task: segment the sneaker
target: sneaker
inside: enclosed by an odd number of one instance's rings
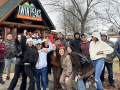
[[[91,84],[90,80],[89,82],[88,82],[90,86]]]
[[[89,88],[89,82],[86,82],[86,88]]]
[[[96,82],[92,85],[95,86],[96,90],[97,89],[97,85]]]
[[[11,78],[7,76],[6,79],[7,80],[9,80]]]
[[[110,84],[112,83],[109,84],[114,87],[115,87],[114,83]]]
[[[2,80],[1,81],[0,79],[0,83],[3,84],[6,82]]]
[[[102,84],[103,85],[106,83],[103,81]]]
[[[22,73],[20,76],[21,80],[22,78]]]

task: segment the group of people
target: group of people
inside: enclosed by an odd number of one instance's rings
[[[91,37],[91,41],[88,41],[87,34],[80,34],[79,32],[75,32],[74,35],[74,39],[71,39],[72,36],[70,32],[67,35],[67,40],[63,37],[62,33],[58,32],[57,37],[55,38],[53,43],[52,44],[49,37],[44,38],[44,40],[39,37],[38,35],[38,31],[34,31],[34,35],[30,37],[30,33],[29,35],[25,29],[22,34],[18,34],[16,37],[15,42],[12,38],[12,34],[8,32],[6,40],[2,43],[2,37],[0,37],[0,83],[4,85],[4,82],[2,76],[5,64],[6,64],[6,80],[9,80],[10,76],[10,72],[11,64],[12,63],[15,69],[14,76],[8,88],[8,90],[14,90],[15,87],[20,76],[21,74],[22,76],[22,80],[20,88],[20,90],[26,90],[26,82],[27,76],[30,80],[30,84],[28,90],[35,90],[35,82],[37,86],[37,90],[41,90],[41,86],[42,84],[43,90],[45,90],[48,86],[49,82],[48,73],[51,74],[51,68],[53,72],[54,84],[54,90],[61,90],[65,89],[69,90],[73,90],[72,85],[71,87],[71,82],[74,78],[78,85],[78,90],[86,90],[86,88],[89,88],[90,83],[89,78],[92,74],[94,78],[94,86],[95,86],[97,90],[103,90],[102,84],[106,84],[104,82],[104,75],[105,67],[106,65],[109,74],[108,79],[111,86],[115,87],[113,77],[113,71],[112,67],[113,61],[117,54],[118,58],[120,58],[120,49],[119,47],[120,41],[119,39],[114,46],[113,42],[109,41],[108,37],[106,33],[100,34],[100,32],[94,31]],[[85,56],[86,56],[91,59],[91,61],[88,65],[84,66],[81,63],[81,59],[80,55]],[[41,85],[40,84],[41,81]]]

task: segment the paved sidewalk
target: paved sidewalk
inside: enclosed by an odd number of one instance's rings
[[[4,83],[6,84],[1,85],[3,84],[0,84],[0,90],[7,90],[8,86],[9,87],[12,77],[13,79],[14,73],[11,73],[10,76],[10,80],[8,80]],[[53,74],[49,75],[49,85],[47,90],[54,90],[53,87],[53,75],[51,75]],[[21,82],[21,80],[20,78],[15,89],[13,90],[19,90]],[[77,88],[77,84],[73,79],[72,84],[72,85],[76,90]],[[90,85],[89,89],[86,90],[96,90],[94,86]],[[27,79],[27,89],[25,90],[28,90],[29,83],[29,79]],[[6,76],[4,73],[3,78],[4,81],[6,77]],[[37,90],[36,88],[35,90]]]

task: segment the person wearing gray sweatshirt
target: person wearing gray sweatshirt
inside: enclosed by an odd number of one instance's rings
[[[35,67],[36,69],[35,68],[35,72],[36,76],[35,74],[36,80],[37,90],[41,90],[40,85],[40,75],[41,77],[41,83],[43,87],[43,90],[46,90],[47,86],[47,54],[51,51],[53,50],[52,44],[48,38],[47,37],[46,42],[48,42],[49,46],[49,48],[42,48],[42,44],[40,40],[36,41],[35,45],[38,51],[39,55],[39,57]]]

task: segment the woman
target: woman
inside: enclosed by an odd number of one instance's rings
[[[93,41],[91,41],[89,50],[90,54],[90,57],[92,61],[93,65],[93,66],[95,69],[95,79],[97,86],[97,90],[103,90],[102,84],[100,78],[100,76],[102,72],[104,65],[104,57],[106,57],[106,54],[109,54],[113,52],[113,48],[112,48],[107,44],[101,40],[100,33],[98,32],[94,32],[92,35],[92,37]]]
[[[62,88],[60,82],[59,83],[61,72],[62,72],[62,68],[60,62],[59,50],[54,43],[53,45],[52,43],[53,51],[52,50],[49,54],[49,56],[51,60],[52,67],[54,80],[54,90],[61,90]]]
[[[61,60],[60,60],[62,68],[63,68],[62,74],[60,78],[60,82],[62,86],[68,90],[72,90],[71,83],[71,82],[73,78],[72,64],[71,61],[70,57],[67,53],[64,47],[60,47],[59,49],[59,53],[61,57]]]
[[[41,41],[37,40],[39,41],[36,41],[36,44],[35,44],[39,54],[40,59],[39,57],[38,60],[36,64],[36,68],[35,66],[36,70],[35,68],[36,78],[37,90],[41,90],[40,85],[40,75],[41,77],[41,83],[43,87],[43,90],[46,90],[48,84],[47,79],[48,81],[47,72],[47,53],[48,53],[53,50],[52,44],[47,37],[46,42],[48,43],[49,47],[50,48],[46,48],[47,52],[44,51],[44,48],[42,48]]]
[[[67,49],[67,51],[71,58],[73,69],[75,75],[78,75],[76,77],[78,80],[78,90],[86,90],[84,85],[83,80],[84,79],[90,76],[94,73],[95,69],[93,67],[91,62],[89,65],[88,65],[84,67],[82,67],[80,61],[81,57],[78,56],[77,51],[76,53],[72,46],[68,46]]]
[[[21,42],[22,50],[24,57],[24,68],[25,72],[30,79],[30,84],[28,90],[35,90],[35,81],[34,77],[35,69],[35,65],[38,58],[38,53],[36,49],[33,45],[33,41],[32,38],[27,39],[27,43],[26,41],[26,37],[24,36],[21,37]]]

